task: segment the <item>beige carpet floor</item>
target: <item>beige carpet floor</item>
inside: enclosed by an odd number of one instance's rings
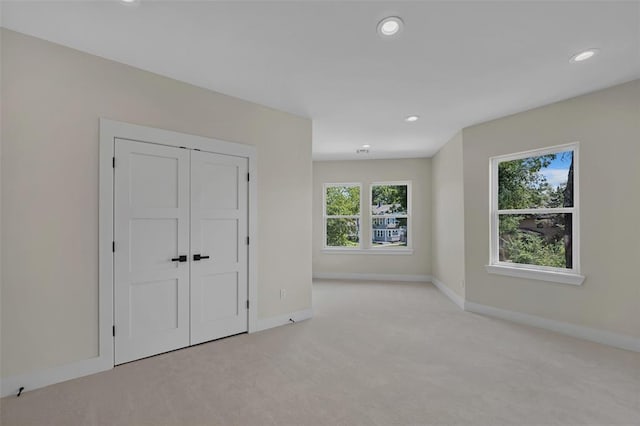
[[[640,354],[588,342],[537,329],[460,311],[430,284],[320,281],[314,283],[314,319],[249,335],[241,335],[123,365],[112,370],[1,400],[1,425],[425,425],[429,424],[504,425],[640,424]]]

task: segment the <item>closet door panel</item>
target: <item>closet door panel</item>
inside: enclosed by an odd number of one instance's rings
[[[189,263],[172,260],[189,253],[189,152],[182,149],[120,139],[115,140],[114,195],[114,283],[115,363],[119,364],[152,355],[184,347],[189,345]]]
[[[248,331],[247,284],[247,245],[248,225],[247,206],[248,189],[247,174],[248,166],[246,158],[195,151],[191,151],[191,341],[191,345]]]

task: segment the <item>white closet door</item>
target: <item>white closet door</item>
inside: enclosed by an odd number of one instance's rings
[[[247,215],[248,191],[247,173],[248,169],[248,162],[246,158],[195,151],[191,151],[191,345],[248,331],[247,286],[247,251],[248,219]]]
[[[189,263],[186,258],[181,262],[176,260],[181,255],[187,257],[189,252],[189,150],[124,140],[116,139],[115,146],[114,219],[115,247],[114,259],[115,345],[115,363],[119,364],[152,355],[184,347],[189,345]]]

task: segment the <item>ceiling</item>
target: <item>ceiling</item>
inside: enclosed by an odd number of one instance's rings
[[[313,119],[313,159],[398,158],[431,156],[461,128],[640,77],[640,2],[583,2],[389,1],[295,1],[281,2],[161,1],[141,0],[133,7],[116,0],[63,2],[3,1],[2,6],[2,26],[199,86]],[[399,37],[385,41],[376,33],[376,24],[390,14],[402,17],[405,26]],[[580,63],[569,63],[570,56],[592,46],[602,49],[593,59]],[[412,114],[420,115],[419,122],[405,123],[403,117]],[[369,154],[355,154],[364,143],[372,146]]]

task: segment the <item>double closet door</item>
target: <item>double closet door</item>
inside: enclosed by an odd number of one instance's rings
[[[205,152],[121,139],[115,139],[114,192],[114,287],[115,365],[168,351],[248,331],[248,298],[247,263],[248,207],[247,158]]]

